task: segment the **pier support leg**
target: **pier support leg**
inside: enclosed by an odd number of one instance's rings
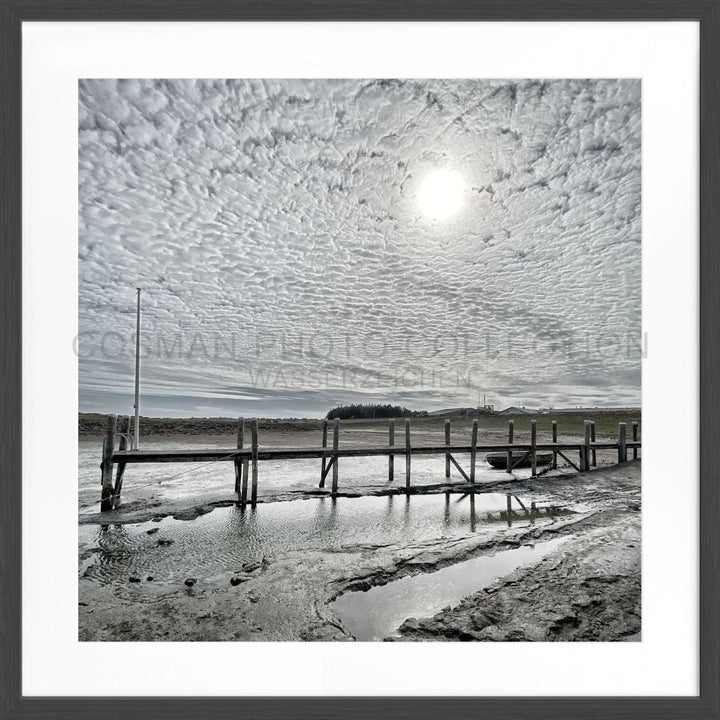
[[[322,458],[321,471],[321,475],[319,484],[319,488],[324,488],[325,484],[325,480],[327,473],[327,459],[324,455]],[[328,419],[323,419],[322,426],[322,447],[325,448],[327,447],[328,424]]]
[[[552,440],[553,444],[557,444],[557,421],[553,420],[552,423]],[[557,469],[557,452],[553,451],[552,469]]]
[[[411,452],[410,429],[410,422],[409,418],[405,418],[405,434],[406,456],[406,491],[409,491],[411,484]]]
[[[632,424],[632,438],[634,443],[636,443],[638,439],[638,422],[634,421]],[[634,446],[633,451],[633,460],[636,460],[638,457],[638,448]]]
[[[626,431],[626,423],[619,423],[618,444],[618,463],[622,463],[627,461]]]
[[[537,438],[537,422],[534,418],[531,422],[531,444],[532,448],[531,465],[531,473],[532,477],[537,477],[537,454],[536,450]]]
[[[235,492],[238,496],[238,500],[241,500],[242,490],[242,481],[243,461],[239,457],[238,459],[234,460],[235,478]],[[242,449],[244,445],[244,417],[238,418],[236,445],[237,449]]]
[[[472,427],[471,444],[471,456],[470,479],[471,484],[475,482],[477,449],[478,425],[478,420],[474,418]]]
[[[242,464],[242,480],[240,501],[243,508],[246,504],[248,495],[249,475],[249,459],[244,457]]]
[[[445,419],[444,423],[445,443],[446,447],[450,445],[450,419]],[[450,475],[450,453],[446,451],[445,458],[445,476],[449,481]]]
[[[590,421],[590,440],[593,445],[596,441],[596,428],[595,421]],[[597,467],[597,452],[594,447],[591,451],[591,464],[593,467]]]
[[[339,476],[338,459],[337,451],[339,447],[339,419],[335,417],[333,428],[333,451],[332,462],[333,466],[332,469],[333,473],[331,494],[334,498],[337,494]]]
[[[119,462],[117,469],[113,494],[113,508],[117,507],[119,503],[121,494],[124,473],[126,466],[126,462]],[[130,417],[126,415],[121,417],[120,426],[120,433],[119,450],[123,451],[127,450],[129,432],[130,428]]]
[[[252,507],[255,507],[257,503],[258,485],[258,421],[256,417],[252,421],[251,428],[252,480],[251,503]]]
[[[101,465],[101,511],[109,511],[113,509],[113,464],[114,440],[117,427],[117,414],[112,414],[107,416],[106,434],[103,443],[103,451]]]
[[[509,445],[513,444],[514,440],[514,421],[509,419],[508,426],[508,443]],[[507,473],[511,473],[512,469],[512,450],[508,449],[507,453],[506,470]]]
[[[394,454],[389,454],[388,459],[388,482],[393,482],[394,478]],[[389,442],[388,440],[389,447],[394,447],[395,420],[390,418],[389,423]]]
[[[588,471],[590,468],[590,453],[591,431],[591,422],[588,420],[584,420],[584,441],[582,453],[583,457],[581,467],[582,471]]]

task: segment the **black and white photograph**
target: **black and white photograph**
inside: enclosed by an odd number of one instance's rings
[[[79,641],[641,642],[641,364],[647,350],[642,324],[642,80],[633,78],[389,79],[81,79],[78,84],[78,633]]]

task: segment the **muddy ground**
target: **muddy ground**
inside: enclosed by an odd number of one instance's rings
[[[79,601],[79,640],[175,641],[276,640],[341,641],[354,639],[330,609],[331,601],[346,591],[365,589],[415,573],[432,571],[459,561],[565,535],[569,540],[535,566],[518,570],[434,617],[405,620],[396,640],[569,641],[611,641],[640,639],[640,460],[580,474],[549,474],[536,478],[502,483],[506,492],[521,495],[526,504],[536,499],[577,508],[578,513],[538,519],[534,522],[484,528],[483,532],[393,546],[358,545],[333,551],[297,551],[263,559],[262,563],[231,569],[227,587],[207,589],[192,585],[165,596],[140,595],[124,584],[81,586]],[[123,519],[121,510],[103,521],[138,521],[132,510]],[[414,488],[414,492],[436,492],[445,488]],[[453,493],[474,489],[454,483]],[[484,486],[473,490],[486,492],[492,488]],[[211,511],[212,503],[201,508]]]

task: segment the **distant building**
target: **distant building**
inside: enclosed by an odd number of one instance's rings
[[[466,414],[466,408],[450,408],[434,411],[429,411],[427,416],[442,417],[460,416]]]
[[[501,416],[518,415],[528,415],[537,414],[538,411],[529,409],[514,407],[516,406],[512,406],[496,413],[496,414]]]
[[[491,404],[479,407],[471,407],[451,408],[428,412],[427,415],[434,417],[446,417],[469,416],[474,416],[485,415],[494,413],[494,408]]]

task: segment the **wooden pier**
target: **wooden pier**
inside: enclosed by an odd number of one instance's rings
[[[641,444],[638,440],[638,422],[632,424],[632,441],[627,441],[626,423],[619,423],[617,442],[596,442],[594,421],[585,421],[585,431],[581,442],[557,443],[557,421],[552,421],[552,442],[538,442],[536,420],[531,421],[531,443],[514,443],[514,420],[509,420],[507,444],[478,444],[478,419],[473,420],[470,444],[450,444],[450,419],[445,419],[443,443],[418,445],[411,442],[411,422],[405,417],[405,441],[403,445],[395,445],[395,422],[392,418],[388,424],[388,444],[379,446],[339,446],[340,422],[336,418],[333,424],[332,447],[328,447],[328,420],[322,422],[322,440],[320,446],[300,447],[259,447],[258,419],[249,420],[251,440],[249,447],[245,445],[245,418],[238,418],[236,448],[227,449],[151,450],[128,450],[130,417],[123,415],[118,426],[118,415],[108,415],[101,464],[101,511],[113,510],[119,502],[125,470],[128,464],[145,463],[184,463],[233,462],[235,470],[235,493],[241,506],[247,504],[249,490],[252,507],[257,504],[259,463],[266,460],[321,459],[319,487],[324,488],[327,476],[332,471],[331,497],[337,496],[339,481],[339,459],[349,457],[367,457],[388,456],[388,482],[394,482],[394,461],[396,456],[405,456],[405,488],[408,493],[411,487],[411,460],[413,455],[440,455],[445,457],[445,478],[449,480],[452,464],[467,483],[476,483],[477,453],[506,452],[508,474],[520,464],[530,461],[532,477],[537,475],[537,452],[552,453],[552,469],[556,468],[558,455],[580,473],[596,465],[596,450],[616,450],[618,463],[627,461],[629,448],[636,460]],[[469,455],[469,467],[466,472],[455,455]],[[567,456],[578,453],[578,465]],[[114,466],[118,468],[113,483]],[[116,437],[120,442],[115,450]]]

